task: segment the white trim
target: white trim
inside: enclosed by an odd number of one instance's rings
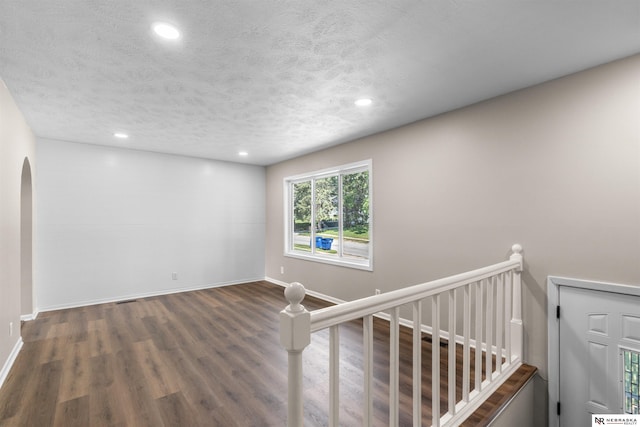
[[[570,287],[605,292],[627,295],[640,296],[640,286],[607,282],[599,282],[595,281],[562,277],[549,276],[547,280],[547,314],[548,336],[548,373],[549,377],[548,384],[548,395],[549,427],[558,427],[560,424],[560,418],[557,414],[557,403],[560,397],[559,372],[560,354],[559,356],[560,341],[559,331],[560,323],[556,316],[556,308],[559,302],[560,286]]]
[[[328,264],[345,267],[369,271],[373,271],[373,267],[371,261],[371,256],[368,260],[361,262],[347,258],[331,258],[322,254],[316,255],[308,255],[304,252],[296,253],[292,251],[290,252],[285,252],[283,256],[287,257]]]
[[[23,321],[31,321],[36,319],[39,313],[39,311],[35,309],[34,313],[23,315],[20,316],[20,320]]]
[[[340,304],[346,302],[346,301],[327,295],[314,291],[306,289],[306,294],[331,303],[336,304]],[[269,277],[265,277],[264,280],[271,283],[285,288],[289,286],[289,283],[285,282]],[[283,308],[285,304],[286,306],[286,301],[283,296]],[[304,303],[304,300],[301,302]]]
[[[548,409],[549,427],[555,427],[559,426],[559,417],[557,414],[557,403],[559,399],[559,322],[556,316],[556,307],[559,301],[559,288],[560,284],[555,282],[556,278],[548,277],[547,286],[547,314],[548,336],[548,373],[549,377],[548,384]]]
[[[88,300],[72,303],[55,305],[41,308],[38,312],[43,312],[81,307],[109,303],[141,298],[145,298],[192,291],[201,290],[233,285],[244,284],[263,280],[263,276],[258,278],[250,278],[234,281],[217,283],[217,284],[198,285],[184,288],[176,288],[165,290],[144,293],[134,294],[123,296],[108,298],[93,300]]]
[[[357,172],[358,170],[363,171],[370,169],[372,164],[372,159],[365,160],[354,162],[333,167],[318,170],[286,177],[284,179],[285,182],[298,181],[318,177],[320,178],[340,173],[346,171],[350,171]]]
[[[553,282],[556,286],[564,286],[590,290],[593,290],[626,295],[640,296],[640,284],[637,285],[621,284],[610,282],[602,282],[583,279],[568,278],[564,277],[549,276],[548,279]]]
[[[21,337],[19,337],[16,343],[4,365],[0,373],[0,388],[1,388],[9,373],[23,345],[23,341]]]

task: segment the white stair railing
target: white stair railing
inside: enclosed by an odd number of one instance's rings
[[[522,247],[516,244],[512,248],[513,253],[508,261],[442,279],[309,312],[301,304],[306,292],[302,284],[294,282],[285,289],[285,297],[290,304],[280,313],[281,343],[288,352],[288,427],[300,427],[304,425],[302,373],[302,352],[311,342],[311,333],[329,328],[330,336],[329,425],[338,427],[339,423],[339,325],[357,319],[363,319],[363,359],[364,381],[363,426],[371,426],[373,418],[373,315],[389,318],[390,331],[389,426],[399,426],[399,329],[402,322],[413,327],[413,426],[421,426],[422,420],[422,333],[431,333],[432,349],[438,349],[441,338],[449,341],[448,364],[448,405],[446,413],[440,417],[440,351],[432,351],[432,425],[436,427],[458,425],[469,416],[522,364],[523,346],[523,326],[521,314],[521,272],[523,268]],[[456,343],[462,347],[462,399],[456,402]],[[427,298],[431,300],[431,326],[423,324],[422,303]],[[413,322],[407,322],[400,318],[400,306],[412,305]],[[441,329],[441,313],[445,306],[448,311],[446,331]],[[471,348],[475,349],[475,361],[471,360]],[[476,374],[470,379],[472,363]],[[457,328],[458,320],[462,320],[462,328]],[[485,374],[483,381],[483,353]],[[457,313],[460,304],[462,313]],[[462,302],[457,301],[462,294]]]

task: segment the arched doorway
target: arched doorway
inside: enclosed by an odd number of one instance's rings
[[[21,199],[20,222],[21,250],[20,254],[21,266],[21,316],[31,318],[34,312],[33,305],[33,264],[32,260],[33,252],[33,211],[32,188],[32,180],[31,167],[28,158],[25,158],[23,163],[21,181]]]

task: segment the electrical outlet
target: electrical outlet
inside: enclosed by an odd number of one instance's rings
[[[380,295],[381,293],[380,289],[375,289],[375,295]]]
[[[9,336],[12,337],[13,335],[13,322],[9,322],[10,332],[9,330],[10,334]]]
[[[172,280],[177,280],[177,272],[173,272],[172,275]]]
[[[280,274],[284,274],[284,266],[281,266],[280,269]]]

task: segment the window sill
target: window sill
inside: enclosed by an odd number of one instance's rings
[[[285,252],[283,256],[300,259],[308,261],[321,263],[344,267],[369,271],[373,271],[371,260],[363,260],[363,261],[343,259],[337,259],[329,256],[317,255],[309,255],[292,251],[290,252]]]

